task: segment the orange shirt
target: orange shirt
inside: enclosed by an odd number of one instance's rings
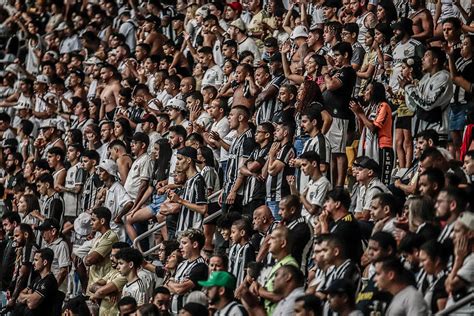
[[[386,102],[382,102],[378,108],[376,117],[373,123],[378,129],[377,131],[379,140],[379,144],[380,148],[392,147],[392,112],[390,106]]]

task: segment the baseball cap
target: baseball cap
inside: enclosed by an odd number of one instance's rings
[[[89,57],[86,61],[85,59],[84,64],[91,65],[96,65],[101,63],[102,62],[98,57],[94,56],[91,56],[93,57]]]
[[[45,84],[49,84],[49,78],[45,75],[38,75],[36,78],[36,82]]]
[[[180,155],[190,158],[194,161],[197,161],[197,151],[195,148],[187,146],[181,149],[179,149],[177,153]]]
[[[56,31],[61,31],[65,30],[68,26],[66,22],[62,22],[57,26]]]
[[[86,212],[82,212],[74,221],[74,230],[77,234],[81,236],[85,236],[89,235],[92,231],[91,220],[91,215]]]
[[[473,213],[469,211],[463,211],[465,212],[461,213],[457,220],[458,222],[467,227],[470,231],[474,231],[474,213]]]
[[[235,2],[228,3],[227,6],[229,6],[231,8],[235,11],[242,12],[242,6],[240,2],[235,1]]]
[[[185,102],[179,99],[175,98],[171,99],[170,99],[167,104],[166,107],[169,107],[180,110],[181,111],[187,111]]]
[[[349,297],[354,297],[355,295],[355,290],[353,285],[349,281],[342,279],[336,279],[331,282],[327,289],[323,290],[322,292],[329,294],[345,294]]]
[[[60,225],[58,221],[54,218],[47,218],[49,219],[45,219],[43,223],[37,227],[37,230],[43,231],[48,230],[55,228],[58,230],[60,229]]]
[[[211,287],[216,286],[223,287],[234,290],[236,287],[236,279],[233,275],[228,272],[224,271],[216,271],[212,273],[211,274],[207,281],[198,281],[199,285],[203,286],[204,287]]]
[[[16,138],[9,138],[2,141],[1,147],[6,148],[14,148],[18,147],[18,142]]]
[[[154,123],[155,125],[156,126],[158,122],[156,116],[155,116],[151,114],[148,113],[144,115],[141,120],[142,123],[148,122],[150,123]]]
[[[293,40],[298,38],[301,37],[307,38],[308,36],[308,32],[306,27],[301,25],[298,26],[297,25],[291,34],[290,38]]]
[[[183,23],[185,19],[185,15],[181,13],[176,14],[175,16],[171,17],[171,19],[172,21],[177,20],[183,21]]]
[[[357,157],[353,164],[354,166],[359,167],[364,169],[368,169],[378,173],[379,169],[379,164],[374,160],[366,156]]]
[[[204,18],[206,18],[209,14],[209,12],[207,6],[202,6],[196,10],[195,15],[199,15],[203,17]]]
[[[246,28],[245,24],[242,19],[239,18],[235,20],[229,25],[232,26],[233,26],[237,28],[243,32],[247,31],[246,30]]]
[[[102,160],[96,168],[105,170],[109,175],[116,177],[118,177],[118,167],[114,160],[108,159],[104,159],[106,160]]]
[[[18,75],[21,71],[20,66],[17,64],[10,64],[5,67],[5,72],[9,72],[15,74],[13,75]]]

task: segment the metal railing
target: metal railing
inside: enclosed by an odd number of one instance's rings
[[[166,221],[153,226],[152,228],[138,236],[137,236],[133,242],[133,247],[137,249],[141,252],[144,257],[152,253],[157,249],[158,249],[159,245],[156,245],[144,252],[138,246],[138,242],[148,237],[165,226],[166,225]],[[220,210],[204,218],[203,224],[206,224],[213,220],[217,218],[222,214],[222,210]],[[208,202],[217,202],[218,197],[223,190],[219,190],[212,194],[207,198]]]
[[[138,246],[138,242],[146,238],[162,228],[166,225],[166,224],[165,220],[164,222],[158,224],[142,234],[136,237],[134,241],[133,242],[133,247],[137,249],[141,252],[143,256],[146,256],[154,252],[159,246],[159,244],[154,246],[148,250],[144,252]]]
[[[456,302],[452,305],[437,313],[436,314],[437,316],[444,315],[448,315],[456,311],[470,303],[474,302],[474,293],[470,293],[469,295],[463,298]],[[474,309],[469,312],[465,315],[473,315],[474,313]]]

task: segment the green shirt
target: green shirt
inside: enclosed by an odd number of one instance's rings
[[[298,263],[297,262],[291,255],[288,255],[285,257],[280,261],[275,264],[270,271],[268,275],[264,284],[264,288],[269,292],[273,292],[274,280],[276,273],[277,270],[281,267],[285,265],[292,265],[296,267],[298,267]],[[271,316],[277,304],[268,300],[264,300],[264,306],[267,313],[267,315]]]

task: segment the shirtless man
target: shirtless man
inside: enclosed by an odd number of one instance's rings
[[[116,79],[115,74],[115,70],[112,65],[106,64],[101,68],[100,73],[103,88],[100,94],[101,104],[100,113],[100,117],[101,121],[105,116],[109,120],[114,120],[114,113],[119,103],[119,92],[121,88],[120,81]]]
[[[252,111],[255,103],[255,95],[252,95],[250,90],[258,90],[253,78],[252,69],[250,65],[246,64],[240,64],[236,69],[236,73],[235,78],[236,86],[234,83],[232,88],[233,92],[233,98],[232,107],[238,105],[242,105]],[[254,89],[251,88],[253,83]],[[249,86],[247,89],[247,85]]]
[[[120,184],[124,185],[133,161],[127,153],[125,145],[121,140],[114,140],[110,142],[109,147],[110,158],[117,163],[120,179]]]
[[[433,36],[433,18],[431,15],[430,11],[425,8],[425,0],[410,0],[409,3],[413,11],[409,18],[413,21],[413,34],[412,38],[423,42]]]
[[[153,15],[145,19],[143,26],[139,28],[137,36],[138,40],[138,43],[144,43],[149,44],[151,48],[150,55],[157,55],[164,56],[163,45],[167,39],[164,35],[159,32],[160,24]]]

